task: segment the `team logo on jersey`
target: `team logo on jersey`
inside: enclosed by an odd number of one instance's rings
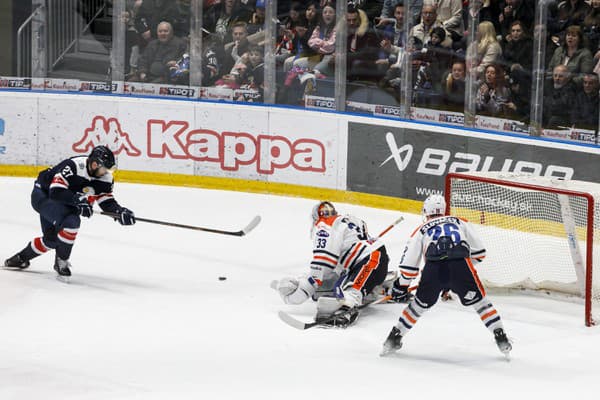
[[[465,294],[464,299],[467,300],[471,300],[475,298],[476,294],[477,293],[473,291],[469,291]]]
[[[319,230],[316,234],[316,236],[321,237],[328,237],[330,236],[328,232],[324,230]]]
[[[107,145],[116,155],[124,151],[129,156],[140,156],[141,152],[131,141],[128,133],[123,131],[119,122],[116,118],[105,118],[101,116],[95,116],[92,122],[92,126],[84,131],[84,137],[80,140],[72,145],[73,150],[80,153],[86,153],[98,145]]]

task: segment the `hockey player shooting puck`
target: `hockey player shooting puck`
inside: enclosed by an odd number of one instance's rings
[[[221,281],[225,281],[227,278],[224,276],[220,276],[217,278]]]

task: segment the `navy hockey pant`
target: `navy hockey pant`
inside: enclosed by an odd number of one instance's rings
[[[449,289],[457,295],[463,305],[469,306],[478,302],[485,296],[485,290],[478,277],[473,265],[469,259],[454,259],[456,260],[439,261],[433,262],[427,261],[423,269],[416,296],[420,303],[426,308],[433,306],[437,301],[442,290]]]
[[[39,213],[43,236],[36,238],[31,242],[30,247],[33,253],[31,258],[42,254],[54,248],[58,257],[65,260],[69,259],[81,222],[80,218],[75,207],[50,199],[45,191],[40,188],[36,185],[31,194],[31,204],[35,211]]]

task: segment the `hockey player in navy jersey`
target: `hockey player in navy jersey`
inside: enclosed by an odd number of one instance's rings
[[[93,214],[93,203],[97,203],[103,211],[114,213],[118,216],[116,220],[122,225],[132,225],[136,223],[133,211],[119,205],[113,197],[113,179],[112,172],[115,167],[115,156],[107,146],[96,146],[88,156],[77,156],[64,160],[53,167],[40,172],[35,182],[31,197],[32,208],[40,215],[42,236],[34,238],[23,250],[6,260],[4,264],[6,268],[24,269],[30,266],[30,260],[51,250],[55,250],[54,268],[60,276],[69,277],[71,273],[70,255],[78,233],[82,217],[90,218]]]
[[[476,234],[466,220],[445,214],[446,204],[444,197],[440,195],[430,195],[423,204],[423,215],[426,221],[413,232],[406,245],[400,264],[400,275],[390,290],[392,297],[399,301],[409,298],[408,288],[411,282],[419,274],[419,266],[423,258],[425,262],[416,294],[403,311],[397,324],[393,327],[384,344],[382,356],[402,348],[402,340],[423,314],[435,304],[444,289],[450,289],[459,297],[462,304],[473,308],[493,335],[500,351],[507,355],[513,347],[507,338],[500,315],[486,296],[485,290],[478,277],[474,264],[481,262],[485,256],[486,251]]]
[[[339,215],[331,202],[319,202],[313,209],[312,214],[313,224],[311,234],[313,241],[313,255],[310,266],[310,275],[296,278],[284,278],[279,281],[276,287],[285,303],[290,304],[300,304],[310,298],[317,299],[317,322],[322,321],[326,324],[341,327],[346,327],[355,321],[358,316],[358,306],[363,303],[363,299],[385,280],[389,260],[385,247],[381,245],[373,245],[367,231],[366,223],[351,215]]]

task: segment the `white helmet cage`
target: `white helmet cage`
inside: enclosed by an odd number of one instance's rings
[[[446,202],[443,196],[438,194],[434,194],[427,197],[423,204],[423,209],[422,211],[424,216],[427,217],[434,215],[444,215],[446,210]]]

